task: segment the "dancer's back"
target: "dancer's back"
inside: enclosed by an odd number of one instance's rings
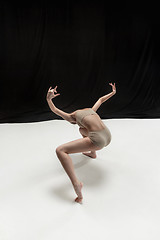
[[[89,131],[95,131],[100,130],[106,127],[104,123],[102,121],[98,114],[91,108],[86,108],[84,109],[76,110],[76,111],[71,114],[71,115],[75,120],[78,125],[83,128],[85,128]]]

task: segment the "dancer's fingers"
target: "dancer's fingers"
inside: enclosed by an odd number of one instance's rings
[[[54,92],[57,92],[57,89],[56,91],[57,87],[57,85],[54,89]]]

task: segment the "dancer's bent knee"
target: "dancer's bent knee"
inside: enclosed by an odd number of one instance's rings
[[[58,157],[62,152],[65,152],[64,148],[60,146],[59,145],[56,149],[56,153]]]

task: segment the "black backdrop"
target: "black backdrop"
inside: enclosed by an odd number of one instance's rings
[[[160,118],[160,70],[159,66],[160,48],[160,39],[159,35],[160,27],[159,8],[156,6],[154,1],[146,2],[137,2],[132,0],[127,2],[117,1],[76,1],[71,0],[50,2],[46,0],[37,2],[31,1],[23,1],[23,3],[4,1],[0,1],[0,123],[7,123],[40,121],[54,119],[62,119],[50,110],[46,100],[46,95],[48,88],[58,86],[57,91],[61,94],[57,98],[53,99],[54,104],[63,111],[70,112],[80,108],[91,107],[99,97],[108,93],[112,90],[109,82],[116,83],[117,93],[100,107],[97,111],[102,119],[115,118]]]

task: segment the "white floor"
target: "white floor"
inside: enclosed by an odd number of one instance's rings
[[[78,125],[73,125],[63,120],[55,120],[37,123],[15,124],[0,124],[0,240],[47,240],[76,239],[95,240],[99,239],[110,240],[160,240],[160,154],[159,150],[160,136],[160,119],[112,119],[110,120],[103,120],[110,130],[112,134],[112,141],[109,146],[97,152],[97,159],[92,159],[79,153],[71,154],[76,173],[79,179],[84,182],[83,193],[83,204],[79,204],[74,201],[76,195],[69,179],[56,156],[55,150],[57,146],[81,137],[78,129]]]

